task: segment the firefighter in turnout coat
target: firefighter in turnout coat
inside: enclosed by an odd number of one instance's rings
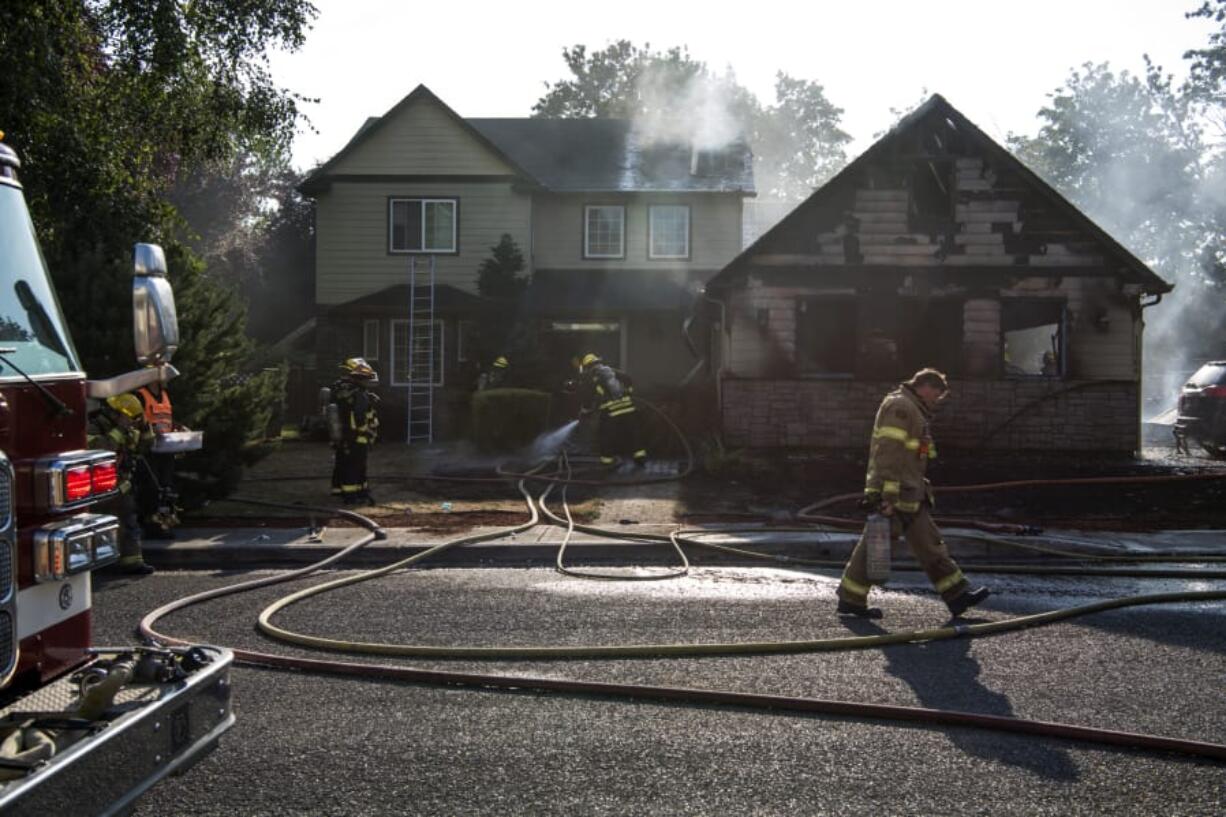
[[[147,425],[141,400],[132,394],[122,394],[107,399],[100,409],[90,415],[88,444],[92,448],[101,448],[117,453],[118,488],[120,493],[115,506],[116,515],[120,521],[119,544],[119,567],[125,573],[146,575],[155,571],[153,567],[144,562],[142,552],[143,538],[134,483],[138,462],[143,450],[152,443],[152,433]]]
[[[332,400],[336,403],[340,426],[339,440],[334,441],[334,465],[332,477],[332,494],[340,497],[345,504],[373,503],[367,478],[367,462],[369,447],[377,440],[379,424],[377,409],[379,398],[368,389],[378,384],[378,375],[363,358],[351,358],[339,365],[343,376],[332,385]]]
[[[950,555],[931,516],[933,501],[931,485],[925,477],[928,462],[937,455],[930,428],[932,412],[949,391],[945,375],[933,369],[923,369],[884,398],[878,410],[873,428],[866,479],[864,507],[890,517],[892,539],[904,534],[912,552],[955,618],[984,600],[991,592],[986,588],[970,589],[968,581]],[[880,619],[882,610],[866,605],[871,587],[866,574],[866,541],[863,535],[847,562],[838,591],[838,613]]]
[[[633,387],[629,376],[604,363],[596,354],[588,353],[580,362],[584,396],[583,413],[598,411],[600,415],[597,436],[598,451],[601,463],[611,465],[617,462],[619,457],[630,456],[638,467],[646,466],[647,450],[643,443],[639,416],[633,400]]]

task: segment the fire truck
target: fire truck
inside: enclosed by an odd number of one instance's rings
[[[103,511],[118,491],[119,473],[114,452],[87,449],[87,400],[100,400],[175,376],[170,359],[178,343],[177,316],[161,247],[136,244],[133,301],[136,359],[142,368],[109,379],[86,381],[42,256],[18,178],[20,163],[17,154],[0,140],[0,815],[111,814],[127,811],[139,795],[168,774],[181,773],[213,747],[234,721],[230,700],[230,651],[221,648],[95,647],[91,635],[91,572],[119,560],[119,521]]]

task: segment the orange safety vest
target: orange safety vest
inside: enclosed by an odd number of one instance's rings
[[[144,406],[144,413],[146,421],[152,431],[156,434],[170,433],[174,428],[170,398],[167,390],[162,388],[160,398],[155,396],[147,387],[141,387],[138,392]]]

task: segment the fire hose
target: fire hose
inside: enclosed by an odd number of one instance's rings
[[[917,721],[949,726],[966,726],[1188,754],[1226,761],[1226,745],[1176,738],[964,712],[718,690],[604,683],[506,674],[458,672],[299,657],[236,648],[236,660],[254,666],[472,688],[532,690],[572,694],[669,701],[891,720]],[[1226,591],[1199,591],[1145,595],[1111,600],[1001,621],[868,636],[793,641],[728,644],[677,644],[588,647],[448,648],[356,642],[291,633],[270,621],[279,610],[309,597],[414,565],[448,548],[490,540],[529,529],[540,522],[539,506],[521,480],[518,488],[529,509],[529,520],[513,527],[455,539],[386,566],[317,585],[282,598],[260,612],[259,627],[266,634],[292,644],[357,653],[442,658],[606,657],[753,654],[846,650],[996,634],[1111,609],[1139,605],[1224,600]],[[160,619],[178,610],[219,597],[304,577],[337,562],[385,534],[374,522],[350,511],[334,511],[369,530],[361,540],[315,564],[280,575],[265,577],[189,596],[151,611],[141,622],[140,631],[147,639],[165,644],[185,643],[154,628]],[[256,504],[285,507],[249,499]],[[332,509],[311,509],[324,513]]]
[[[457,538],[384,566],[321,583],[280,598],[259,613],[258,628],[269,637],[295,645],[340,652],[403,657],[511,659],[596,657],[609,658],[822,652],[921,643],[964,637],[979,637],[1040,626],[1098,612],[1132,606],[1226,600],[1226,591],[1191,591],[1132,596],[991,622],[964,624],[867,636],[761,642],[510,647],[452,647],[364,642],[320,637],[291,631],[272,623],[275,615],[289,606],[317,595],[410,568],[450,548],[489,541],[531,529],[544,518],[567,529],[567,539],[576,530],[643,544],[671,544],[682,559],[683,568],[648,578],[675,578],[690,568],[682,545],[719,549],[795,564],[836,566],[842,563],[786,558],[703,541],[699,538],[719,531],[675,531],[669,535],[629,534],[576,524],[563,497],[564,518],[553,513],[545,503],[556,484],[609,484],[598,480],[578,480],[560,470],[554,474],[504,472],[501,476],[515,475],[529,514],[528,521],[508,528]],[[1188,754],[1226,761],[1226,745],[1193,740],[964,712],[718,690],[605,683],[507,674],[459,672],[300,657],[235,648],[236,661],[254,666],[485,689],[531,690],[637,699],[658,700],[975,727]],[[375,522],[354,512],[241,499],[250,504],[305,510],[344,517],[369,530],[360,540],[314,564],[279,575],[260,578],[195,594],[164,605],[146,615],[139,627],[142,636],[162,645],[186,643],[154,629],[158,621],[171,613],[208,600],[305,577],[335,563],[386,534]],[[1047,573],[1095,570],[1090,568],[1001,565],[998,572]],[[1198,554],[1179,557],[1153,557],[1154,561],[1222,561],[1222,557]],[[1042,549],[1045,553],[1077,559],[1118,557]],[[1122,477],[1060,482],[1106,482],[1151,481],[1156,478]],[[800,513],[808,519],[812,511],[846,499],[850,494],[813,504]],[[587,578],[627,578],[623,575],[582,573],[564,570],[560,551],[558,569]],[[1226,572],[1186,571],[1180,577],[1225,578]],[[1170,575],[1150,572],[1112,570],[1099,575],[1132,576]],[[536,498],[526,489],[529,481],[544,481],[548,487]],[[1013,541],[990,536],[988,540],[1016,546]],[[652,477],[641,482],[656,482],[673,477]],[[1135,562],[1150,558],[1138,556],[1124,559]],[[976,567],[989,573],[993,566]],[[797,529],[813,533],[817,527]]]

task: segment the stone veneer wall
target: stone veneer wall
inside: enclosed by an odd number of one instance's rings
[[[985,380],[951,382],[953,394],[935,418],[933,433],[939,448],[984,448],[1020,450],[1132,452],[1138,445],[1138,385],[1126,381]],[[757,448],[867,448],[876,410],[883,396],[898,385],[894,383],[845,380],[769,380],[728,378],[723,383],[723,428],[727,445]],[[1019,410],[1021,414],[1001,428]]]

